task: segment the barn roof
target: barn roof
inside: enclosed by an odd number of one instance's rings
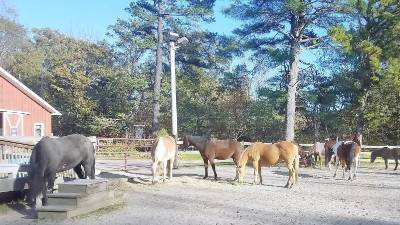
[[[16,78],[9,73],[0,66],[0,75],[13,85],[18,89],[29,97],[34,101],[40,105],[49,112],[53,115],[62,115],[62,114],[48,103],[46,101],[36,94],[21,82]]]

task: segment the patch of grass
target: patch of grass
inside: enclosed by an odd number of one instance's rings
[[[179,160],[183,160],[187,161],[186,160],[190,161],[197,160],[202,160],[202,158],[199,152],[195,151],[197,152],[181,152],[179,155]]]
[[[3,215],[8,213],[10,209],[9,208],[6,204],[0,204],[0,215]]]

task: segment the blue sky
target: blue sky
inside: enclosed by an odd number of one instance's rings
[[[15,9],[17,13],[17,21],[29,29],[34,28],[44,28],[46,27],[58,30],[65,34],[79,38],[87,39],[94,41],[106,39],[107,27],[115,23],[118,18],[127,18],[128,16],[124,9],[128,6],[131,0],[5,0],[7,6]],[[222,34],[230,35],[235,28],[239,26],[239,22],[224,15],[220,12],[230,4],[231,0],[218,0],[214,9],[216,22],[202,25],[208,30]],[[316,61],[316,56],[309,52],[304,52],[301,57],[309,61]],[[268,72],[264,72],[261,76],[263,80],[277,72],[272,68]],[[234,64],[243,62],[243,59],[236,59]],[[250,67],[252,63],[248,59],[244,59]]]
[[[7,5],[16,9],[17,15],[17,21],[28,28],[43,28],[47,27],[58,30],[65,34],[80,38],[92,40],[101,40],[105,38],[108,26],[114,24],[117,18],[127,18],[127,14],[124,10],[132,0],[42,0],[38,1],[32,0],[6,0]],[[229,34],[237,26],[238,22],[224,16],[220,11],[229,4],[230,0],[218,0],[215,10],[216,23],[205,25],[205,27],[211,31],[220,33]]]

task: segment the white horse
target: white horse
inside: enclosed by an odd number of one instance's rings
[[[168,176],[170,180],[172,177],[172,169],[174,161],[177,146],[174,138],[170,136],[166,136],[164,137],[160,137],[155,140],[153,144],[151,149],[152,163],[152,174],[153,176],[152,181],[154,184],[157,180],[156,181],[157,175],[157,167],[160,162],[162,164],[163,172],[163,182],[165,182],[166,178],[166,171],[168,162],[169,160],[169,172]]]
[[[335,166],[338,162],[339,164],[338,154],[337,156],[338,149],[342,144],[343,143],[345,142],[343,141],[337,141],[332,147],[333,155],[332,155],[330,160],[328,164],[329,170],[331,170],[331,165],[333,162]]]

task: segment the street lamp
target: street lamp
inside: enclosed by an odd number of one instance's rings
[[[170,57],[171,79],[171,91],[172,105],[171,103],[172,111],[172,134],[176,141],[178,141],[177,119],[177,115],[176,96],[176,85],[175,64],[175,52],[179,47],[188,43],[189,42],[187,38],[185,37],[179,37],[179,34],[171,32],[169,33],[170,39]],[[176,151],[174,163],[173,167],[177,169],[177,151]]]

